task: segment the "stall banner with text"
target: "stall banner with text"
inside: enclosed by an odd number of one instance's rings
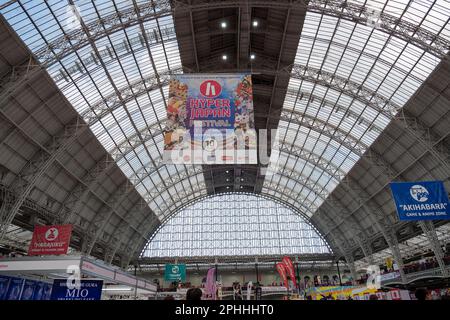
[[[33,280],[14,277],[0,275],[0,300],[49,300],[51,291],[52,285],[47,283]]]
[[[55,279],[53,283],[52,293],[51,296],[51,300],[100,300],[102,291],[103,284],[103,280],[80,280],[80,284],[78,288],[77,288],[74,283],[74,287],[69,287],[67,279]]]
[[[29,248],[28,255],[58,255],[67,253],[70,241],[72,230],[72,225],[56,225],[52,226],[35,226],[31,242]]]
[[[400,220],[434,220],[449,219],[450,214],[449,207],[449,201],[447,192],[442,181],[425,181],[423,182],[394,182],[390,183],[391,189],[399,217]]]
[[[165,281],[185,281],[186,277],[186,266],[183,264],[166,264],[165,267]]]
[[[167,121],[164,130],[164,148],[163,159],[165,163],[182,164],[257,164],[256,133],[254,119],[252,84],[251,74],[184,74],[172,76],[169,85],[169,99],[167,105]]]

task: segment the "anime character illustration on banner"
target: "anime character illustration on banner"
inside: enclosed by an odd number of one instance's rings
[[[185,74],[174,76],[169,83],[169,96],[167,110],[167,120],[164,132],[164,152],[163,157],[165,163],[182,164],[257,164],[256,133],[254,119],[252,84],[251,74]]]

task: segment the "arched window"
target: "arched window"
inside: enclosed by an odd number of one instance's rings
[[[277,202],[264,197],[247,194],[226,194],[206,198],[182,210],[166,222],[154,235],[143,251],[143,257],[181,257],[204,256],[234,256],[257,255],[279,255],[326,254],[331,252],[330,248],[312,225],[298,213]]]

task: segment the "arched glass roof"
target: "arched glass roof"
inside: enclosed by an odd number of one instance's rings
[[[439,51],[426,49],[424,43],[432,48],[439,41],[447,43],[450,39],[449,8],[447,0],[410,1],[406,0],[337,1],[311,0],[308,5],[297,50],[278,127],[281,147],[279,162],[280,171],[266,176],[261,193],[282,199],[286,192],[295,196],[286,201],[298,207],[306,206],[305,214],[311,217],[379,135],[447,53],[447,47]],[[1,13],[49,73],[59,88],[73,105],[161,221],[171,214],[175,204],[208,194],[202,166],[164,165],[161,158],[163,145],[161,132],[166,114],[167,82],[171,73],[181,73],[182,64],[175,29],[173,11],[170,1],[119,0],[73,1],[76,9],[65,1],[0,0]],[[384,19],[375,18],[372,25],[360,18],[365,8],[373,10]],[[408,23],[419,27],[413,32],[402,27]],[[361,8],[350,14],[344,10],[353,6]],[[427,32],[436,40],[422,39]]]
[[[187,207],[171,218],[157,231],[142,253],[142,257],[185,257],[282,255],[320,254],[330,253],[329,247],[313,226],[297,213],[279,203],[260,196],[238,193],[231,193],[207,198]]]
[[[372,23],[360,23],[335,16],[316,13],[312,10],[307,12],[299,43],[294,65],[298,67],[296,76],[291,77],[284,103],[284,112],[297,111],[300,123],[307,119],[322,123],[312,128],[294,121],[295,116],[283,117],[279,124],[280,144],[296,145],[300,148],[307,150],[343,173],[342,178],[354,166],[361,156],[353,149],[341,142],[350,141],[363,152],[369,147],[439,63],[441,59],[417,46],[387,32],[383,28],[381,16],[385,14],[414,24],[449,39],[450,31],[448,20],[449,7],[446,1],[352,1],[346,4],[360,4],[375,12]],[[289,166],[294,171],[306,176],[312,188],[321,188],[329,195],[339,182],[316,166],[311,167],[304,161],[300,161],[296,155],[288,155],[280,158],[279,166]],[[312,192],[310,188],[300,185],[276,173],[266,177],[263,190],[270,193],[272,184],[297,190],[318,208],[325,200]],[[311,1],[311,7],[321,1]],[[335,138],[342,135],[342,139]]]

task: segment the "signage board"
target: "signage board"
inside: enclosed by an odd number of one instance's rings
[[[164,148],[163,159],[165,163],[180,164],[257,164],[257,158],[256,133],[254,119],[252,84],[251,74],[239,73],[237,74],[188,74],[174,75],[171,79],[169,85],[169,99],[167,105],[167,121],[164,130]]]
[[[55,255],[66,254],[69,246],[71,235],[72,229],[72,225],[55,225],[53,226],[35,226],[31,242],[29,248],[28,255]]]
[[[434,220],[449,219],[450,217],[449,201],[447,192],[442,181],[424,181],[422,182],[392,182],[390,185],[392,193],[400,220]]]
[[[6,296],[6,300],[20,300],[20,297],[22,292],[24,281],[24,279],[20,278],[11,277],[10,279],[8,288]]]
[[[69,282],[65,279],[55,279],[53,283],[52,291],[50,300],[100,300],[102,291],[103,281],[101,280],[80,280],[80,286],[71,288],[68,284]]]
[[[186,266],[183,264],[166,264],[165,267],[165,281],[185,281],[186,277]]]

